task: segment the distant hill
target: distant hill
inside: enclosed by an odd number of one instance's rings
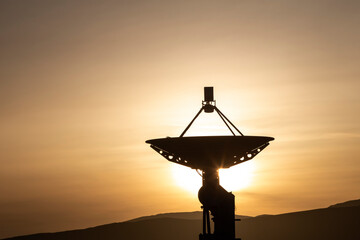
[[[329,208],[345,207],[351,207],[360,206],[360,199],[356,200],[353,200],[342,203],[340,203],[329,206]]]
[[[322,239],[331,240],[356,240],[360,239],[360,205],[351,206],[357,200],[347,202],[333,205],[328,208],[305,211],[276,215],[263,215],[255,217],[245,217],[241,221],[236,223],[236,235],[244,240],[263,240],[267,239],[286,240],[318,240]],[[6,239],[17,240],[80,240],[84,239],[89,240],[113,240],[118,239],[145,240],[197,240],[201,229],[201,212],[191,212],[187,213],[176,213],[162,214],[134,219],[129,221],[104,225],[85,229],[60,232],[56,233],[45,233],[16,237]]]
[[[178,219],[197,220],[201,220],[203,215],[202,211],[196,211],[192,212],[184,212],[168,213],[164,213],[148,216],[141,217],[130,220],[128,221],[133,222],[134,222],[146,220],[164,218],[173,218]],[[251,216],[238,215],[234,216],[238,219],[245,219],[250,217]]]
[[[318,240],[322,239],[331,240],[356,240],[360,239],[360,206],[356,206],[354,207],[346,207],[328,208],[284,214],[277,215],[261,216],[253,218],[249,218],[242,221],[237,225],[236,232],[238,236],[245,240],[275,239],[278,240],[312,240],[310,239]]]
[[[131,240],[174,240],[198,240],[198,233],[201,228],[201,220],[192,220],[169,218],[160,218],[158,219],[152,219],[134,222],[129,221],[125,222],[109,224],[86,229],[67,231],[55,233],[43,233],[31,235],[9,238],[13,240],[116,240],[122,239]]]

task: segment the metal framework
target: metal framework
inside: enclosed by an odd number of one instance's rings
[[[202,106],[199,111],[185,129],[181,134],[180,137],[183,137],[185,133],[186,133],[193,123],[202,112],[203,111],[207,112],[209,113],[214,111],[215,110],[228,128],[231,132],[233,136],[237,136],[236,135],[232,129],[230,128],[229,124],[241,135],[239,136],[244,136],[238,128],[216,107],[216,102],[214,101],[202,101]]]

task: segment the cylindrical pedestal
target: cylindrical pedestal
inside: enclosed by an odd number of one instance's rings
[[[200,201],[203,205],[203,232],[200,236],[200,240],[235,240],[235,196],[231,193],[227,192],[224,188],[220,186],[219,182],[218,169],[205,169],[202,176],[203,178],[203,185],[200,189],[198,195]],[[212,219],[214,223],[214,231],[215,232],[211,233],[210,222],[210,216],[209,211],[213,217]]]

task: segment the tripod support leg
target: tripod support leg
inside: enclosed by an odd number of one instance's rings
[[[199,116],[202,111],[203,111],[204,107],[202,107],[193,119],[182,133],[180,136],[180,137],[184,137],[183,136],[187,131],[193,123],[198,116]]]

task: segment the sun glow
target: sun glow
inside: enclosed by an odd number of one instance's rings
[[[251,184],[254,173],[255,167],[255,161],[249,161],[232,167],[228,169],[219,169],[220,184],[228,191],[235,191],[239,190],[244,189],[250,186]]]
[[[235,191],[240,190],[246,188],[250,186],[255,168],[255,161],[249,161],[228,169],[219,169],[220,184],[228,191]],[[172,171],[174,179],[177,185],[190,192],[196,195],[202,184],[202,179],[200,175],[193,169],[183,166],[176,164],[172,164]]]
[[[172,164],[172,171],[174,179],[177,185],[190,192],[196,195],[198,191],[202,185],[202,179],[200,175],[193,169],[177,164]]]

